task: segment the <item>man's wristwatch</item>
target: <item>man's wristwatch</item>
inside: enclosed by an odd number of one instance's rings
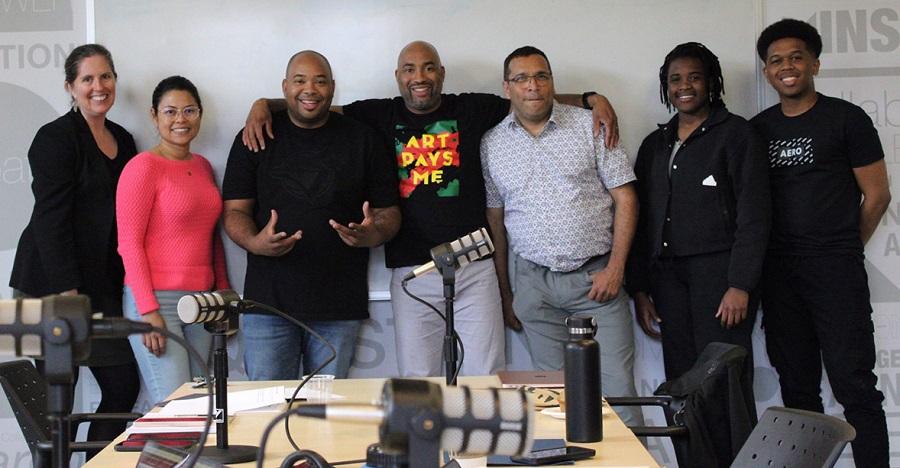
[[[592,107],[588,101],[590,97],[598,94],[598,93],[591,91],[590,92],[586,92],[582,94],[582,102],[583,108],[588,110],[592,110]]]

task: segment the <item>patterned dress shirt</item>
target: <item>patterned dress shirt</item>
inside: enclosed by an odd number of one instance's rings
[[[613,202],[609,190],[626,184],[635,180],[631,162],[620,144],[613,150],[604,145],[604,131],[596,139],[592,132],[591,111],[554,102],[550,119],[540,134],[534,137],[519,124],[513,113],[485,134],[481,143],[482,168],[485,181],[488,208],[504,208],[504,219],[510,246],[518,256],[556,271],[566,272],[576,270],[593,257],[609,253],[612,244]]]

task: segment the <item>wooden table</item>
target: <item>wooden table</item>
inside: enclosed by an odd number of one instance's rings
[[[291,421],[291,434],[301,448],[315,450],[332,463],[345,460],[364,459],[367,445],[378,441],[377,430],[379,426],[293,417]],[[598,453],[593,459],[577,462],[579,466],[659,467],[646,449],[614,413],[604,415],[604,438],[602,442],[590,444],[579,443],[575,445],[594,448]],[[275,417],[276,413],[252,413],[236,415],[229,426],[229,443],[258,446],[264,427]],[[348,402],[371,402],[380,395],[384,383],[384,379],[348,379],[334,381],[333,392],[347,397]],[[134,452],[115,452],[112,445],[123,440],[121,435],[114,443],[107,447],[84,466],[91,468],[102,467],[134,467],[140,454]],[[267,446],[265,466],[277,467],[292,450],[281,422],[271,433]],[[565,422],[538,413],[535,417],[535,438],[565,438]],[[296,386],[297,382],[292,381],[274,382],[257,382],[233,381],[229,383],[229,390],[236,391],[276,385]],[[460,377],[460,384],[480,388],[499,386],[499,380],[495,377]],[[198,392],[185,385],[172,395],[176,397]],[[215,446],[215,435],[210,434],[207,445]],[[234,466],[255,466],[253,462]],[[433,379],[439,384],[443,379]]]

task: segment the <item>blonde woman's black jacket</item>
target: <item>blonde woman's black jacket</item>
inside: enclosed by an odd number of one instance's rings
[[[670,178],[669,173],[670,156],[677,136],[678,114],[644,139],[638,153],[635,169],[640,206],[640,214],[637,231],[628,264],[627,289],[633,293],[637,291],[649,292],[649,272],[654,261],[661,257],[681,257],[726,251],[731,252],[728,270],[728,285],[747,291],[754,290],[760,276],[771,223],[771,201],[769,189],[768,162],[763,141],[745,119],[731,113],[724,106],[713,108],[708,118],[684,142],[675,155]]]

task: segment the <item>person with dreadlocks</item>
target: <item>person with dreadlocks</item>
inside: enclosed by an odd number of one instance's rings
[[[718,58],[701,43],[689,42],[677,46],[667,56],[659,72],[661,101],[669,110],[676,109],[678,113],[645,138],[639,150],[635,167],[640,208],[637,232],[628,264],[627,286],[634,299],[637,319],[644,332],[653,337],[661,337],[666,377],[671,381],[689,370],[709,342],[723,342],[744,346],[752,358],[751,335],[758,303],[757,286],[767,245],[771,208],[765,149],[761,140],[746,120],[729,112],[723,103],[724,83]]]

